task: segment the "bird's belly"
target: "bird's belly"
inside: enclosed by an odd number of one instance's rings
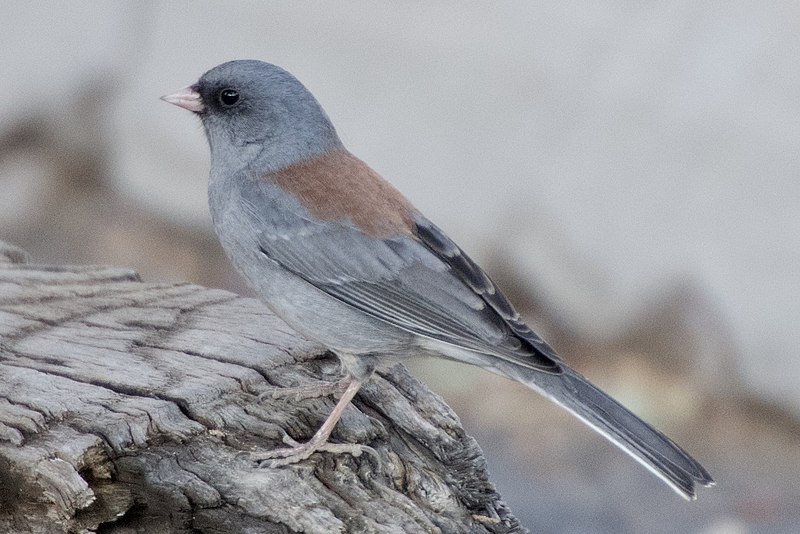
[[[336,352],[354,354],[382,354],[397,357],[408,355],[414,344],[414,335],[368,315],[328,295],[308,282],[286,270],[262,253],[255,242],[241,237],[247,235],[239,232],[229,232],[218,226],[217,233],[229,259],[245,277],[249,284],[274,313],[296,331],[305,337],[320,343]]]
[[[412,348],[413,335],[359,311],[326,294],[302,279],[273,263],[269,269],[260,268],[255,272],[243,271],[253,287],[275,314],[282,318],[289,326],[306,337],[319,342],[337,352],[356,354],[382,354],[402,356]],[[272,263],[268,258],[264,258],[264,263]]]
[[[281,266],[260,250],[260,232],[269,231],[270,222],[242,208],[246,201],[243,194],[233,185],[214,178],[213,173],[209,191],[209,204],[216,233],[228,257],[258,295],[276,315],[283,319],[290,327],[309,339],[316,341],[337,352],[353,354],[380,354],[398,356],[406,355],[414,345],[414,335],[366,314],[334,298]],[[265,212],[282,210],[280,204],[264,206]]]

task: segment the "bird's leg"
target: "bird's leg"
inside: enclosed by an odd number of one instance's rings
[[[290,447],[271,451],[261,454],[257,461],[259,467],[269,467],[273,468],[298,462],[307,459],[315,452],[349,453],[357,457],[364,452],[377,453],[369,447],[357,444],[332,444],[327,441],[346,408],[363,384],[369,379],[369,375],[361,378],[350,377],[346,379],[348,384],[337,404],[323,424],[311,439],[305,443],[299,443],[287,436],[283,439]]]
[[[258,397],[260,401],[266,398],[279,399],[288,399],[296,401],[307,399],[317,398],[332,395],[338,397],[345,392],[351,381],[350,377],[346,377],[334,382],[321,381],[311,384],[292,387],[279,388],[271,389],[262,393]]]

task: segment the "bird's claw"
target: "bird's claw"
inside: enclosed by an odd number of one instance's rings
[[[320,382],[312,384],[292,387],[270,389],[258,395],[259,402],[268,399],[285,399],[297,401],[308,399],[318,398],[330,395],[338,398],[345,391],[350,382],[347,378],[334,382]]]
[[[316,452],[327,452],[335,454],[349,454],[356,458],[360,457],[363,453],[367,453],[374,457],[380,468],[381,461],[377,451],[373,448],[365,445],[349,443],[315,443],[314,439],[305,443],[299,443],[287,435],[282,439],[289,447],[260,453],[258,458],[254,460],[258,468],[275,468],[293,464],[307,459]]]

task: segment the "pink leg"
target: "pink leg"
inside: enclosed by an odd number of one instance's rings
[[[332,444],[326,443],[334,428],[348,405],[369,377],[359,379],[351,378],[342,396],[331,413],[309,442],[300,444],[287,436],[284,441],[292,447],[265,452],[258,461],[260,466],[277,467],[294,463],[307,459],[315,452],[320,451],[339,453],[348,453],[358,456],[365,451],[372,451],[369,447],[356,444]],[[268,464],[264,461],[272,459]]]
[[[292,387],[284,387],[271,389],[259,395],[259,401],[266,398],[279,399],[288,399],[298,401],[305,399],[318,398],[330,395],[338,396],[342,394],[353,380],[349,376],[335,382],[319,382],[311,384]]]

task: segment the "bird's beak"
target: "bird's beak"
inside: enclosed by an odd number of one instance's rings
[[[199,93],[196,89],[196,86],[192,85],[193,86],[188,86],[172,94],[162,96],[161,99],[169,103],[198,114],[205,112],[205,106]]]

